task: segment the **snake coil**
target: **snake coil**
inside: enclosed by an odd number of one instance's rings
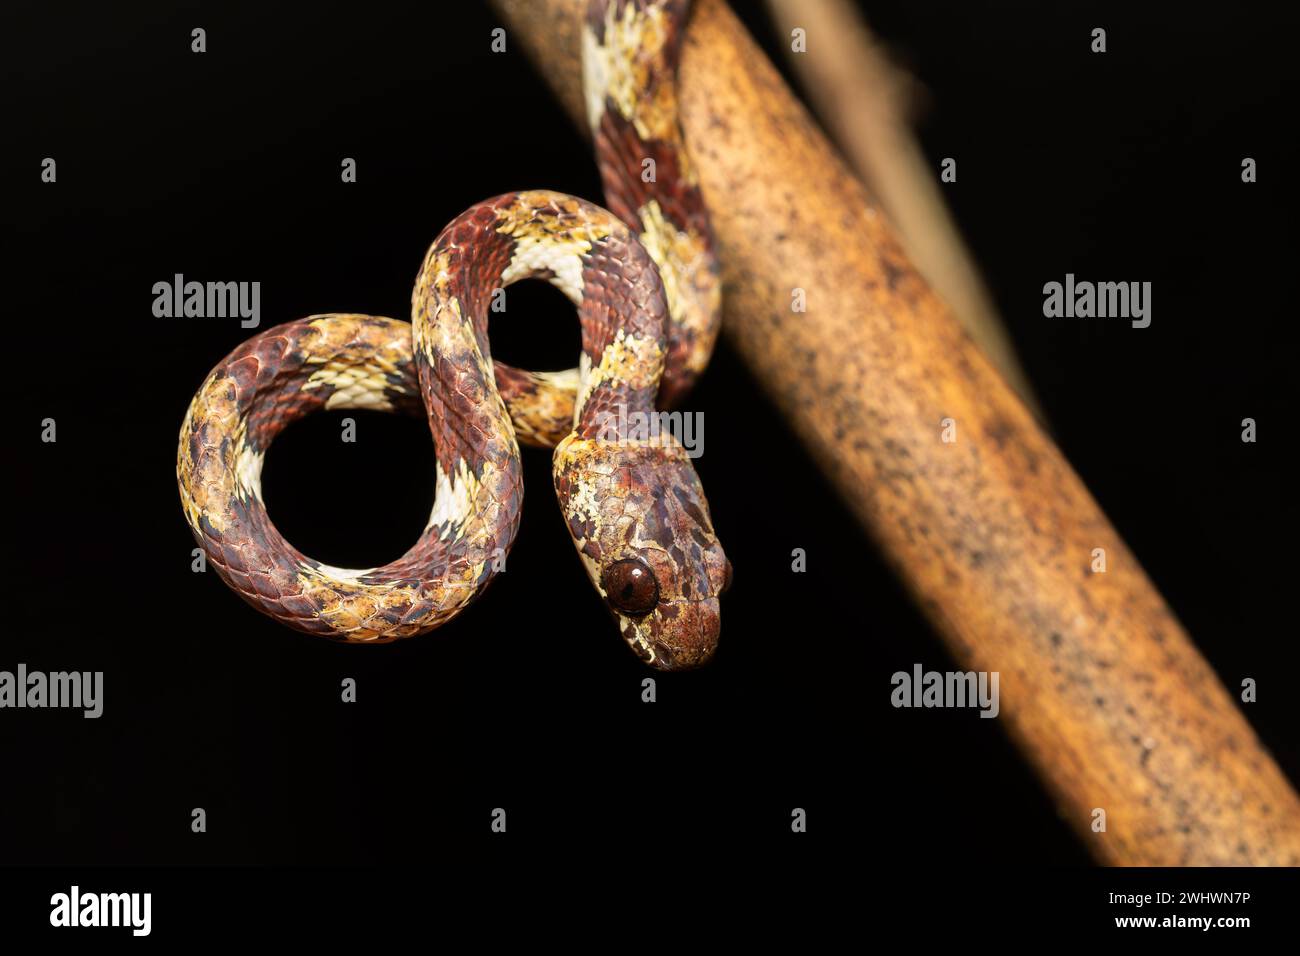
[[[662,669],[690,668],[709,660],[718,644],[720,595],[731,575],[693,465],[678,440],[666,431],[648,438],[628,426],[679,400],[706,366],[719,330],[720,284],[707,217],[678,123],[675,77],[686,7],[684,0],[592,0],[583,35],[584,83],[593,137],[608,209],[549,190],[511,193],[476,204],[446,226],[428,251],[413,290],[411,323],[358,314],[319,315],[274,327],[240,345],[210,373],[195,395],[181,427],[177,471],[183,510],[197,540],[222,579],[255,608],[295,629],[347,642],[386,642],[427,632],[450,620],[483,591],[515,538],[523,499],[518,441],[553,448],[553,480],[563,516],[590,579],[618,621],[623,638],[644,662]],[[416,544],[398,560],[377,569],[332,568],[302,555],[277,532],[262,503],[260,477],[265,450],[284,426],[316,410],[359,408],[427,415],[436,450],[436,495],[429,522]],[[495,290],[525,278],[545,278],[576,305],[583,333],[579,366],[565,373],[535,373],[492,362],[487,334],[489,303]],[[642,178],[649,159],[656,175]]]

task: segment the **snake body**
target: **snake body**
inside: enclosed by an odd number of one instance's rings
[[[682,445],[668,431],[651,437],[629,431],[629,423],[679,399],[707,364],[718,329],[720,286],[705,209],[677,124],[675,74],[686,4],[681,0],[592,0],[584,32],[584,77],[592,132],[609,211],[578,198],[548,191],[512,192],[474,205],[446,226],[429,249],[414,287],[411,323],[357,314],[324,314],[277,326],[243,343],[210,373],[189,406],[181,431],[177,472],[183,509],[194,535],[221,578],[255,608],[297,630],[347,642],[385,642],[427,632],[449,621],[479,595],[502,565],[518,527],[523,492],[518,441],[554,448],[553,479],[563,516],[590,579],[615,616],[626,644],[646,663],[665,670],[697,666],[712,657],[719,637],[719,596],[732,572],[715,533],[698,476]],[[378,569],[352,570],[330,567],[300,554],[275,529],[261,501],[260,475],[265,450],[285,425],[318,409],[370,408],[427,416],[436,451],[436,501],[425,532],[403,557]],[[534,373],[491,361],[488,310],[496,290],[526,278],[541,278],[560,288],[577,308],[583,334],[579,367],[565,373]]]

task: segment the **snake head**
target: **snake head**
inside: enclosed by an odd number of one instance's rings
[[[681,670],[705,664],[716,650],[720,629],[719,594],[730,584],[731,568],[714,531],[700,482],[688,455],[675,438],[665,435],[651,443],[584,439],[573,434],[555,449],[553,475],[562,513],[590,579],[618,621],[625,642],[645,663],[662,670]]]

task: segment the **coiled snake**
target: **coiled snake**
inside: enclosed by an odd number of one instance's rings
[[[181,429],[177,473],[184,512],[197,540],[222,579],[255,608],[297,630],[349,642],[385,642],[430,631],[451,619],[483,592],[515,538],[523,499],[518,440],[553,448],[553,480],[562,512],[589,578],[615,615],[626,643],[646,662],[663,670],[696,666],[712,657],[719,635],[719,596],[732,571],[715,534],[700,482],[684,449],[668,431],[647,437],[628,425],[678,400],[705,367],[718,332],[720,286],[708,223],[677,120],[676,73],[686,0],[592,0],[584,29],[584,81],[590,122],[609,212],[578,198],[547,191],[511,193],[474,205],[446,226],[427,253],[412,296],[412,323],[356,314],[317,315],[270,329],[242,344],[211,372],[192,401]],[[436,500],[426,530],[406,555],[380,569],[350,570],[328,567],[299,553],[277,532],[261,501],[260,474],[265,450],[285,425],[316,410],[353,407],[427,414],[436,449]],[[562,373],[531,373],[491,361],[487,329],[488,309],[495,290],[525,278],[544,278],[563,291],[578,309],[583,336],[579,368]]]

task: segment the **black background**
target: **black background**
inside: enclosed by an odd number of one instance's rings
[[[342,647],[287,631],[244,606],[213,574],[195,575],[174,479],[177,430],[191,396],[211,366],[250,334],[235,320],[154,319],[151,286],[172,277],[262,282],[262,328],[315,312],[358,311],[407,318],[413,276],[440,226],[473,202],[508,190],[545,187],[600,199],[589,151],[511,38],[505,56],[488,52],[495,15],[481,5],[366,3],[284,10],[240,4],[17,5],[5,30],[14,97],[3,154],[10,238],[3,388],[9,527],[2,668],[104,670],[105,716],[6,710],[0,861],[49,863],[424,862],[488,844],[490,809],[507,808],[510,839],[550,849],[595,844],[651,855],[681,845],[791,851],[790,808],[808,808],[811,844],[899,864],[1084,864],[1090,860],[995,722],[966,711],[894,711],[888,701],[893,671],[954,664],[725,343],[687,408],[705,413],[705,454],[697,464],[737,579],[723,603],[723,648],[707,670],[658,677],[658,702],[641,703],[643,676],[587,582],[553,504],[546,452],[524,452],[528,502],[509,566],[482,601],[437,634],[379,648]],[[1300,780],[1290,542],[1297,512],[1285,469],[1294,389],[1294,90],[1284,88],[1295,35],[1273,5],[1185,5],[870,3],[872,25],[926,89],[920,132],[928,158],[957,157],[960,182],[943,187],[1010,328],[1060,444],[1226,683],[1261,682],[1247,716],[1293,781]],[[396,558],[419,534],[432,502],[432,446],[422,423],[349,411],[296,424],[269,453],[264,486],[271,515],[295,545],[331,565],[370,566]],[[572,365],[579,339],[569,306],[545,285],[524,283],[491,333],[498,357],[540,369]],[[1153,282],[1153,325],[1042,318],[1042,285],[1064,277]],[[760,7],[733,4],[783,71],[778,43]],[[1108,29],[1109,53],[1089,53],[1091,27]],[[357,443],[338,441],[344,414],[358,418]],[[1259,161],[1259,183],[1240,182],[1242,157]],[[38,441],[42,418],[57,419],[58,444]],[[1241,418],[1258,420],[1259,443],[1240,442]],[[342,678],[358,680],[358,704],[339,702]],[[42,157],[57,158],[58,183],[40,183]],[[357,159],[358,183],[340,183],[341,158]],[[207,29],[208,53],[190,53],[192,27]],[[208,833],[190,832],[191,808],[207,809]],[[808,573],[790,573],[793,547],[807,549]]]

